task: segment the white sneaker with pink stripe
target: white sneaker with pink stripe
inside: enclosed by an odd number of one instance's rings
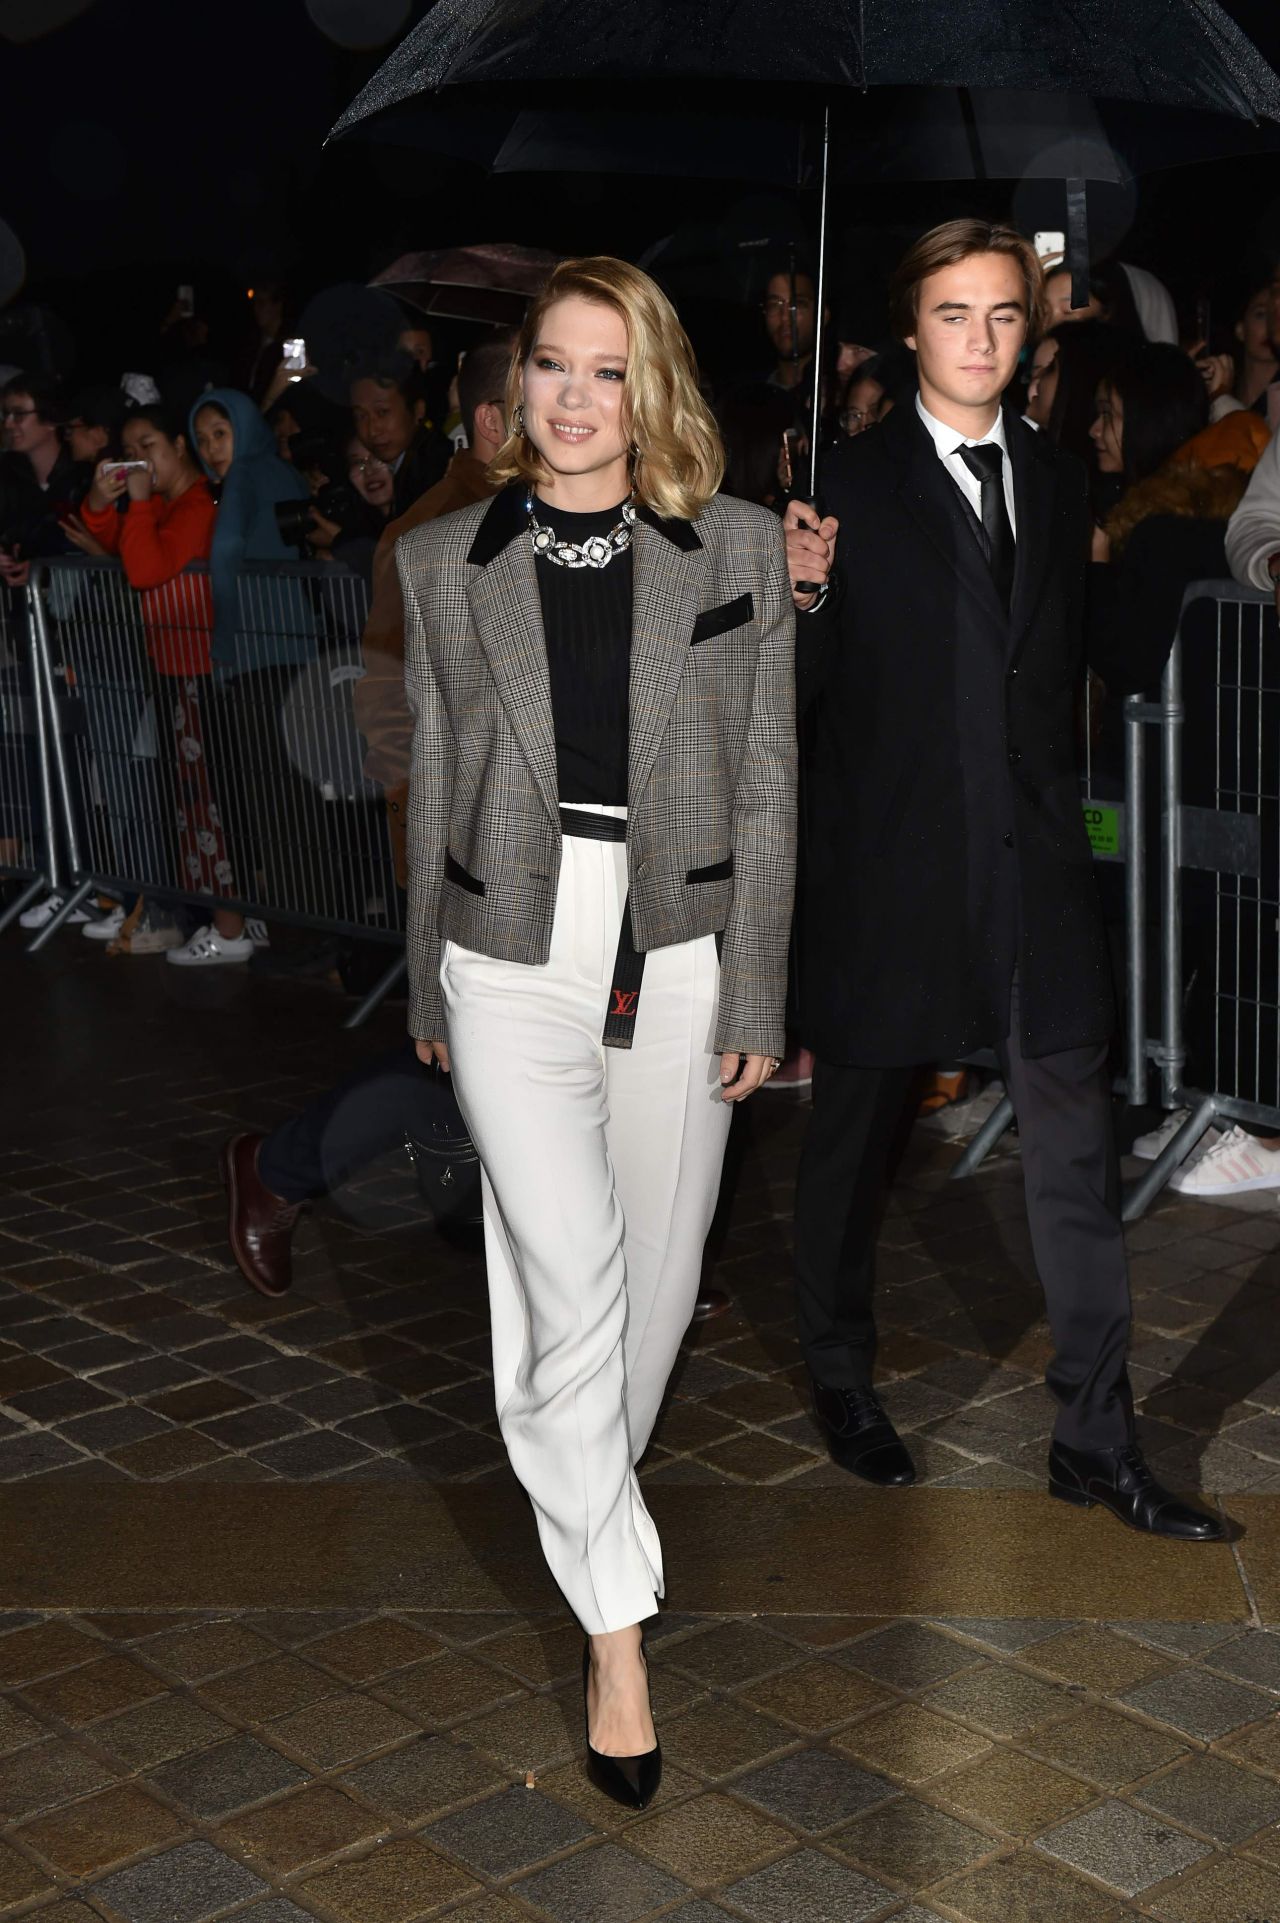
[[[1280,1147],[1269,1147],[1239,1127],[1233,1127],[1191,1166],[1184,1165],[1171,1180],[1170,1187],[1180,1193],[1196,1197],[1223,1196],[1255,1190],[1280,1187]]]

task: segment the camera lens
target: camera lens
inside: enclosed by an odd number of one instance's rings
[[[278,502],[274,504],[274,513],[278,530],[282,540],[287,546],[304,547],[313,525],[311,517],[312,502],[308,499]]]

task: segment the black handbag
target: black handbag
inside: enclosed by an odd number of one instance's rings
[[[459,1228],[477,1225],[482,1221],[481,1169],[478,1154],[455,1102],[452,1117],[433,1120],[428,1129],[415,1133],[405,1130],[405,1149],[414,1168],[421,1196],[439,1228]],[[447,1087],[437,1064],[434,1072]]]

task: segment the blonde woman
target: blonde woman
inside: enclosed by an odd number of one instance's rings
[[[693,1306],[733,1108],[775,1071],[784,1046],[783,1010],[794,857],[793,616],[780,523],[763,509],[716,494],[724,462],[685,332],[658,285],[627,263],[601,256],[561,263],[527,316],[514,354],[507,399],[511,434],[490,468],[497,496],[406,535],[397,547],[408,620],[406,674],[416,725],[409,818],[411,1027],[421,1057],[449,1068],[482,1162],[497,1409],[511,1464],[531,1499],[546,1561],[584,1629],[589,1773],[608,1795],[642,1808],[655,1793],[662,1765],[649,1706],[640,1628],[664,1590],[660,1544],[635,1477]]]

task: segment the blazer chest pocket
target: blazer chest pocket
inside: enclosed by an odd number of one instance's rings
[[[478,897],[485,896],[485,884],[462,866],[451,853],[446,852],[445,863],[445,879],[452,882],[466,892]]]
[[[688,870],[686,876],[686,885],[695,885],[732,879],[734,868],[733,854],[730,854],[717,862]]]
[[[695,645],[752,621],[754,614],[754,596],[748,591],[726,603],[703,611],[696,617],[689,643]]]

